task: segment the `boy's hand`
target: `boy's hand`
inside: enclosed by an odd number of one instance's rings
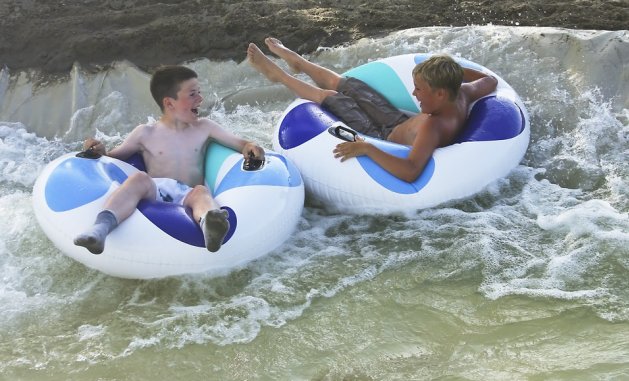
[[[342,162],[350,158],[359,156],[367,154],[367,150],[369,149],[370,143],[365,142],[363,138],[357,135],[354,142],[346,142],[338,144],[333,151],[335,158],[340,158],[341,162]]]
[[[252,142],[247,142],[243,148],[242,153],[245,158],[250,158],[252,155],[255,159],[260,160],[264,160],[265,154],[265,152],[263,148]]]
[[[101,142],[97,140],[92,138],[89,138],[84,141],[83,147],[84,151],[91,150],[96,153],[100,155],[106,155],[106,151],[105,147]]]

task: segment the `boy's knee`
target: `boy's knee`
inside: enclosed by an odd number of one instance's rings
[[[200,206],[206,206],[211,203],[211,195],[209,191],[205,186],[201,185],[197,185],[192,188],[188,193],[182,202],[184,206],[190,207],[194,209]]]
[[[195,198],[204,197],[210,194],[208,190],[205,186],[201,185],[195,185],[190,192],[189,196]]]
[[[148,192],[154,189],[155,185],[151,177],[147,173],[143,172],[136,172],[130,176],[125,182],[126,186],[132,187],[136,189],[141,189]]]
[[[138,182],[143,182],[152,181],[152,180],[148,174],[142,171],[130,175],[127,181]]]
[[[321,98],[317,100],[319,101],[316,103],[323,104],[324,100],[329,97],[332,96],[336,95],[338,92],[334,90],[324,89],[322,89],[321,94]]]

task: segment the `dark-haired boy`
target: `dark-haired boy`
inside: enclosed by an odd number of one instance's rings
[[[184,66],[168,66],[158,69],[152,76],[150,86],[151,94],[162,111],[162,115],[156,123],[138,125],[120,145],[107,152],[103,144],[92,138],[85,140],[84,148],[93,150],[97,153],[124,160],[137,152],[141,153],[146,166],[146,172],[138,172],[130,176],[110,196],[90,229],[75,238],[74,244],[85,247],[94,254],[102,254],[107,235],[134,212],[139,201],[143,199],[176,202],[191,208],[194,219],[199,222],[204,235],[206,247],[211,252],[218,251],[229,228],[226,211],[221,210],[204,184],[203,168],[205,152],[210,139],[240,152],[246,157],[252,155],[257,159],[264,159],[264,150],[255,143],[237,137],[208,118],[199,118],[199,108],[203,100],[196,72]]]

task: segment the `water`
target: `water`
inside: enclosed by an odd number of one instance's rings
[[[309,203],[293,237],[267,257],[219,277],[196,275],[148,281],[119,280],[85,268],[56,250],[37,225],[30,202],[33,183],[44,165],[64,152],[79,149],[84,138],[95,134],[113,146],[136,125],[159,115],[147,91],[149,76],[124,61],[106,71],[90,74],[77,66],[69,74],[50,79],[35,72],[16,73],[3,70],[0,77],[0,226],[0,380],[124,380],[184,379],[191,380],[623,380],[629,377],[629,36],[627,31],[610,32],[486,26],[480,27],[414,29],[336,49],[322,48],[309,58],[341,72],[373,59],[412,52],[444,51],[470,59],[497,72],[519,92],[531,115],[532,141],[521,166],[474,197],[406,215],[335,215]],[[272,129],[292,97],[285,89],[269,83],[244,63],[199,61],[187,63],[199,73],[207,101],[204,113],[236,133],[257,140],[270,149]]]

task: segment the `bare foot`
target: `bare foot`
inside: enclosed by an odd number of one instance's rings
[[[277,39],[272,37],[265,38],[265,42],[271,52],[284,60],[289,66],[294,73],[301,73],[302,71],[300,65],[300,63],[305,59],[297,53],[289,49],[283,45],[281,41]]]
[[[288,74],[277,65],[268,58],[254,43],[250,43],[247,50],[247,54],[248,60],[253,67],[258,71],[267,77],[270,81],[275,82],[280,82],[282,75]]]

